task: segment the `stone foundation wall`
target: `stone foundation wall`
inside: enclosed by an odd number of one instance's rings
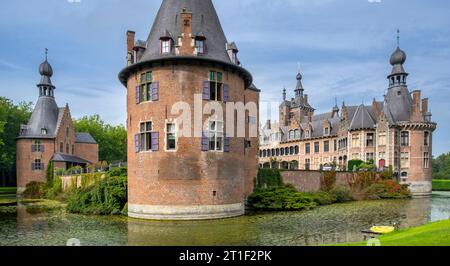
[[[308,171],[297,170],[293,171],[283,171],[281,172],[284,183],[293,185],[299,191],[308,193],[313,192],[319,192],[322,188],[321,179],[322,173],[319,171]],[[349,187],[349,182],[354,174],[351,172],[336,172],[336,186],[342,186]]]

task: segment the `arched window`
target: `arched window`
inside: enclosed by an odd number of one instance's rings
[[[296,130],[295,131],[295,139],[300,139],[301,137],[300,130],[298,129]]]
[[[299,146],[295,146],[295,155],[298,155],[299,153]]]
[[[280,156],[280,149],[278,149],[280,148],[276,149],[276,156]]]
[[[267,157],[267,151],[265,150],[263,150],[263,157]]]
[[[280,150],[281,157],[282,156],[286,155],[285,154],[285,151],[282,147]]]
[[[289,150],[289,149],[287,146],[285,149],[285,155],[290,155]]]
[[[294,155],[294,147],[290,147],[289,149],[290,151],[290,155]]]

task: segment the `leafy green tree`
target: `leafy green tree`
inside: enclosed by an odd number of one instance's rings
[[[31,109],[32,103],[27,103],[23,102],[16,105],[10,100],[4,97],[0,97],[0,185],[12,185],[15,176],[16,160],[16,145],[15,140],[18,136],[20,131],[20,126],[27,123],[31,115]]]
[[[435,159],[433,161],[433,179],[450,179],[450,153],[446,153],[448,154],[443,154]]]
[[[116,161],[126,161],[127,157],[126,151],[127,135],[127,131],[123,125],[119,125],[115,126],[107,124],[101,119],[99,115],[93,115],[91,116],[86,116],[78,120],[74,120],[74,125],[76,132],[83,132],[90,133],[94,139],[98,142],[99,146],[99,157],[100,161],[105,161],[109,162]]]

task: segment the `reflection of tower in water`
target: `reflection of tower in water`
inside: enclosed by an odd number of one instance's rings
[[[401,221],[399,225],[402,228],[417,227],[431,222],[432,204],[432,198],[416,198],[418,199],[413,199],[405,202],[405,206],[403,210],[402,217]]]

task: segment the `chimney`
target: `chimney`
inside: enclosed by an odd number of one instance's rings
[[[420,121],[423,117],[423,115],[421,111],[421,92],[420,90],[416,90],[412,92],[413,103],[412,104],[412,120],[415,121]]]
[[[133,31],[127,31],[127,66],[134,64],[134,52],[133,50],[135,42],[135,32]]]
[[[426,115],[429,111],[429,100],[430,99],[426,98],[422,100],[422,111],[423,115]]]
[[[312,112],[308,112],[308,119],[309,123],[312,123]]]
[[[192,12],[188,12],[186,8],[183,8],[183,9],[181,13],[181,42],[179,42],[180,48],[179,46],[179,51],[180,55],[194,55],[195,51],[195,42],[193,38],[192,25],[192,20],[193,16]]]

